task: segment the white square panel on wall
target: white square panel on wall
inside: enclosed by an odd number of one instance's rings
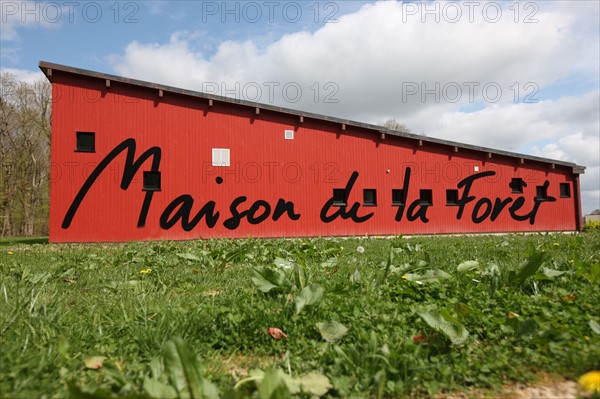
[[[230,166],[230,149],[214,148],[212,150],[212,166]]]

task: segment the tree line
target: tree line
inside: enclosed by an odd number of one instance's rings
[[[51,84],[44,79],[31,83],[21,82],[11,73],[1,73],[0,78],[0,236],[39,236],[48,234],[49,191],[51,114]]]

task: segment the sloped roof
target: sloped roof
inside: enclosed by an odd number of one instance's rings
[[[452,147],[456,150],[464,149],[488,154],[488,157],[496,155],[518,159],[522,164],[525,160],[552,165],[559,165],[571,168],[574,174],[584,173],[585,167],[574,163],[523,154],[467,144],[393,130],[380,126],[339,118],[260,103],[184,89],[160,84],[82,69],[43,61],[39,61],[39,67],[48,79],[52,81],[52,70],[98,79],[117,82],[140,87],[155,89],[187,96],[225,103],[237,104],[255,109],[266,110],[273,112],[339,124],[343,126],[352,126],[373,131],[376,135],[382,134],[400,137],[418,141],[420,143],[432,143]]]

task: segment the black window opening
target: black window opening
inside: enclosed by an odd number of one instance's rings
[[[346,190],[344,189],[333,189],[333,205],[336,206],[345,206],[347,205],[347,201]]]
[[[392,205],[395,206],[400,206],[405,205],[405,199],[404,190],[400,189],[393,189],[392,192]]]
[[[160,172],[144,171],[143,174],[143,191],[161,191],[161,177]]]
[[[376,206],[377,203],[376,198],[376,190],[374,189],[363,189],[363,205],[366,206]]]
[[[420,205],[433,205],[432,194],[432,190],[428,189],[423,189],[421,190],[420,191],[420,196],[419,201]]]
[[[536,186],[536,197],[535,199],[539,201],[543,201],[547,199],[547,190],[546,186]]]
[[[526,187],[526,183],[524,182],[522,178],[512,178],[510,183],[509,185],[512,190],[512,193],[519,194],[523,193],[523,188]]]
[[[76,152],[95,152],[95,133],[91,132],[76,132]]]
[[[570,184],[568,183],[560,183],[559,188],[560,186],[560,197],[563,198],[569,198],[571,197],[571,193]]]
[[[449,206],[454,206],[458,205],[458,190],[454,189],[450,189],[446,190],[446,205]]]

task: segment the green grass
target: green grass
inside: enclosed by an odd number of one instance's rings
[[[215,386],[221,397],[285,396],[295,391],[287,376],[298,378],[312,372],[309,379],[330,382],[325,397],[424,397],[438,392],[478,388],[495,389],[506,382],[531,380],[538,372],[559,373],[571,379],[600,366],[600,335],[592,329],[600,322],[598,307],[600,300],[600,230],[576,235],[530,235],[427,237],[379,239],[220,240],[102,245],[56,245],[16,240],[0,242],[0,334],[1,397],[143,397],[183,395],[199,386],[207,394]],[[103,366],[97,370],[84,367],[89,356],[104,356]],[[265,330],[279,327],[289,338],[275,341]],[[178,380],[178,371],[197,373],[198,380]],[[334,331],[320,331],[316,324],[331,321]],[[308,384],[297,395],[308,397]],[[340,325],[348,329],[343,336]]]
[[[0,237],[0,246],[12,246],[18,244],[48,244],[48,237]]]

